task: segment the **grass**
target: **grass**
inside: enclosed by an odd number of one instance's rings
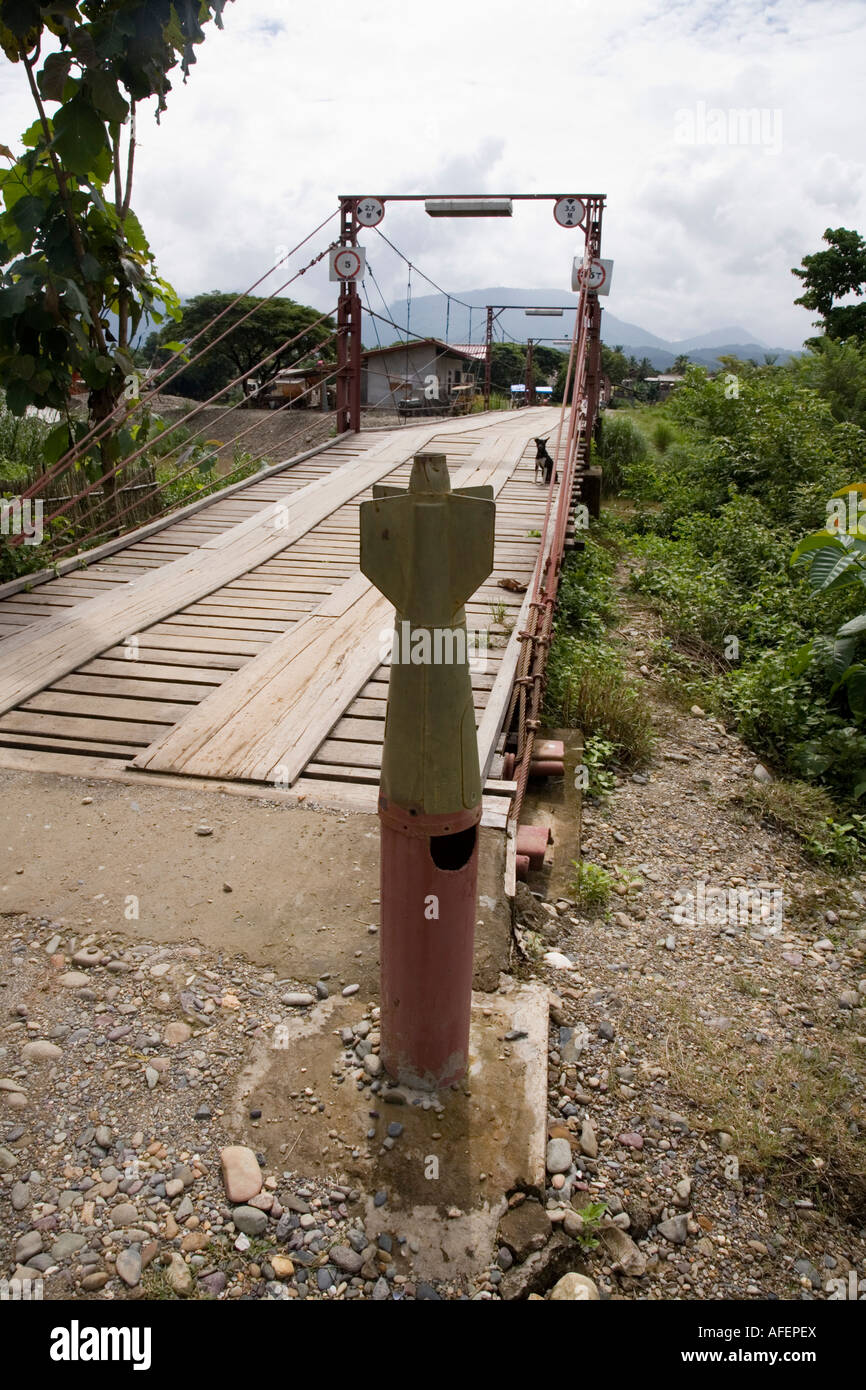
[[[607,643],[583,643],[576,637],[559,636],[551,658],[547,697],[548,720],[562,727],[581,727],[587,740],[596,737],[616,746],[618,761],[627,767],[639,767],[647,763],[653,753],[654,737],[651,716],[640,689],[627,678],[618,652]]]
[[[767,824],[792,834],[800,841],[807,858],[851,871],[860,865],[863,848],[863,817],[855,815],[841,824],[836,818],[838,811],[831,796],[819,786],[791,779],[778,779],[768,783],[751,783],[735,797]]]
[[[818,1208],[859,1224],[866,1218],[866,1159],[856,1126],[863,1124],[862,1104],[855,1096],[855,1076],[862,1065],[862,1054],[852,1034],[840,1033],[828,1044],[802,1049],[790,1045],[776,1048],[742,1045],[737,1047],[693,1018],[683,1000],[670,995],[664,1005],[671,1015],[663,1056],[672,1087],[707,1117],[702,1126],[707,1133],[728,1132],[734,1140],[730,1152],[737,1160],[741,1177],[763,1176],[782,1196],[811,1199]]]

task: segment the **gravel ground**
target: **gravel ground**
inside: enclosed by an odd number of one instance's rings
[[[46,1298],[465,1299],[824,1299],[866,1295],[866,1177],[862,1147],[866,1013],[866,876],[832,880],[805,861],[793,839],[758,823],[736,798],[754,776],[755,759],[736,739],[699,711],[684,715],[667,705],[646,663],[655,620],[636,609],[621,634],[644,680],[661,737],[652,767],[620,783],[605,805],[583,809],[583,855],[613,873],[617,890],[608,908],[587,914],[568,898],[543,903],[520,887],[517,976],[545,981],[551,992],[548,1187],[544,1193],[512,1192],[492,1265],[472,1284],[415,1282],[411,1246],[398,1230],[371,1240],[364,1231],[365,1193],[346,1185],[326,1186],[293,1169],[288,1151],[278,1169],[238,1141],[228,1122],[239,1077],[257,1042],[323,990],[195,944],[158,945],[101,929],[84,938],[62,923],[17,916],[0,917],[0,1275],[42,1279]],[[335,1043],[335,1078],[379,1091],[377,1010],[373,1004]],[[715,918],[700,907],[737,888],[748,890],[746,918],[741,905]],[[326,1108],[299,1076],[290,1097],[297,1112]],[[374,1143],[400,1143],[393,1108],[384,1107]],[[251,1109],[243,1133],[252,1147],[260,1116]]]
[[[621,780],[606,804],[584,809],[582,854],[614,875],[616,891],[607,910],[588,915],[566,900],[542,904],[520,889],[525,969],[552,987],[549,1083],[550,1138],[557,1141],[547,1196],[548,1218],[573,1228],[573,1210],[605,1201],[604,1216],[591,1212],[586,1267],[604,1296],[651,1299],[840,1298],[866,1294],[866,1176],[863,1054],[866,1037],[866,875],[833,881],[804,860],[792,838],[755,822],[736,799],[755,774],[755,755],[696,707],[689,715],[670,708],[646,664],[657,627],[651,615],[634,608],[619,633],[636,671],[641,668],[660,737],[654,763],[644,774]],[[733,889],[748,890],[750,897],[723,898]]]
[[[287,1167],[270,1172],[262,1156],[233,1138],[225,1122],[239,1075],[255,1041],[313,1001],[308,987],[196,946],[135,944],[103,932],[82,939],[47,919],[3,917],[1,939],[3,1016],[0,1052],[0,1270],[5,1277],[42,1278],[45,1298],[180,1297],[241,1298],[465,1298],[463,1287],[415,1282],[406,1272],[414,1249],[398,1234],[367,1239],[360,1190],[312,1181]],[[340,1039],[350,1077],[367,1057],[365,1085],[379,1089],[375,1006]],[[301,1084],[289,1095],[298,1113],[326,1105]],[[388,1107],[378,1139],[390,1148],[402,1128]],[[251,1109],[246,1129],[254,1137],[261,1112]]]

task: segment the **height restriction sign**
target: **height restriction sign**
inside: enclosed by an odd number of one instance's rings
[[[332,247],[329,257],[329,280],[334,281],[353,281],[364,276],[365,268],[365,249],[361,247]]]
[[[555,219],[559,225],[569,228],[582,225],[585,215],[585,206],[580,198],[574,196],[560,197],[555,203],[553,211]]]
[[[355,210],[355,214],[358,222],[365,226],[370,227],[376,226],[383,220],[385,211],[383,202],[379,198],[365,197],[358,200]]]

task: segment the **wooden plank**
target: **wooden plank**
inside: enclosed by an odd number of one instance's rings
[[[246,663],[249,657],[234,651],[222,652],[197,650],[193,653],[183,645],[179,650],[169,645],[163,644],[158,647],[145,641],[140,648],[133,669],[139,672],[147,665],[174,668],[177,672],[177,679],[186,678],[179,668],[192,673],[192,679],[203,679],[202,672],[221,672],[236,670]],[[114,662],[126,664],[128,660],[127,648],[110,648],[101,659],[80,668],[81,672],[87,672],[104,662],[108,664]],[[218,685],[224,677],[221,673],[213,683]],[[196,664],[190,668],[189,662],[194,659]]]
[[[86,739],[100,743],[119,743],[145,746],[154,737],[155,729],[159,727],[151,723],[138,723],[119,720],[78,717],[16,710],[0,715],[0,731],[12,733],[42,733],[55,737],[70,739]]]
[[[142,539],[175,525],[182,519],[216,503],[222,498],[255,485],[264,477],[277,473],[315,455],[331,449],[338,439],[346,438],[345,434],[268,468],[259,474],[229,485],[224,489],[205,498],[197,499],[178,511],[140,527],[128,534],[84,552],[59,561],[57,566],[11,580],[0,586],[0,600],[26,586],[50,582],[57,577],[58,571],[62,575],[136,544],[138,538]]]
[[[532,593],[530,588],[524,597],[511,637],[504,653],[478,729],[479,755],[482,779],[486,777],[496,748],[496,742],[510,699],[519,658],[521,645],[517,635],[527,624]]]
[[[8,709],[94,657],[119,640],[157,622],[211,592],[294,543],[344,501],[391,471],[402,455],[425,444],[433,432],[429,428],[406,433],[299,490],[293,499],[284,530],[278,504],[267,506],[247,520],[217,535],[192,554],[176,559],[140,579],[88,600],[60,617],[46,618],[6,640],[0,683],[0,712]]]
[[[180,703],[154,699],[143,699],[92,693],[72,692],[54,689],[40,692],[18,707],[18,712],[34,710],[42,712],[136,721],[155,724],[161,727],[175,723],[186,715],[195,702]]]
[[[105,658],[89,663],[77,673],[61,679],[55,688],[84,688],[66,683],[85,680],[92,676],[108,676],[132,685],[146,685],[151,682],[175,684],[180,690],[187,681],[197,690],[218,685],[225,678],[218,671],[204,666],[190,667],[180,670],[168,663],[155,663],[139,660],[134,662]]]
[[[112,745],[80,739],[70,740],[42,735],[12,733],[4,730],[0,730],[0,748],[7,750],[18,749],[41,750],[71,756],[82,754],[95,754],[103,758],[115,759],[120,766],[137,752],[137,746],[119,743]],[[4,758],[1,765],[8,766],[8,762]]]
[[[206,776],[239,777],[292,783],[380,662],[379,635],[393,623],[393,608],[358,571],[303,621],[272,644],[268,650],[199,705],[187,718],[133,761],[136,767]],[[489,480],[497,494],[510,476],[525,445],[507,434],[484,444],[484,460],[464,468],[453,482],[455,486],[478,485]],[[356,757],[359,766],[379,765],[382,746],[376,747],[376,763],[368,762],[374,745],[358,742],[337,759],[342,762]],[[335,756],[327,747],[318,760],[333,761]]]
[[[319,742],[334,721],[331,699],[334,686],[348,679],[355,690],[367,679],[370,657],[362,642],[346,641],[341,650],[334,651],[335,628],[341,636],[387,622],[390,605],[358,575],[344,585],[346,591],[334,606],[344,605],[343,615],[314,612],[201,703],[184,721],[137,757],[134,766],[206,776],[234,776],[265,781],[280,767],[280,780],[290,784],[303,764],[292,754],[292,746],[312,728]],[[274,756],[273,747],[283,750]],[[323,730],[323,710],[327,723]]]
[[[186,683],[156,679],[129,679],[103,673],[99,676],[75,673],[56,682],[51,692],[71,692],[94,696],[125,697],[162,702],[196,703],[212,692],[214,683],[204,684]],[[40,700],[47,692],[43,692],[30,700]]]

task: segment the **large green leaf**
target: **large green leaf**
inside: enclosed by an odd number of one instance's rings
[[[27,299],[33,288],[32,280],[22,278],[12,285],[0,289],[0,319],[14,316],[20,313],[24,309]]]
[[[38,74],[37,81],[42,96],[45,100],[62,101],[65,83],[69,73],[73,55],[67,52],[56,52],[48,55],[42,69]]]
[[[792,678],[797,678],[803,674],[812,662],[814,655],[813,641],[809,641],[797,649],[791,658],[786,662],[785,673]]]
[[[818,549],[822,549],[830,545],[838,545],[838,539],[835,533],[826,530],[822,530],[806,536],[798,544],[792,554],[790,560],[790,565],[797,565],[803,562],[804,557]]]
[[[809,570],[808,577],[811,587],[818,592],[827,590],[842,583],[854,582],[858,579],[866,584],[866,573],[857,565],[853,555],[847,552],[840,554],[838,549],[827,547],[816,553]]]
[[[129,114],[129,105],[120,92],[117,79],[104,69],[88,69],[86,76],[86,85],[90,93],[93,107],[102,115],[112,122],[124,122]]]
[[[59,108],[54,116],[54,147],[65,167],[73,173],[85,178],[90,173],[101,152],[109,147],[105,125],[83,94],[79,92],[72,100]]]
[[[866,614],[862,614],[849,621],[839,628],[836,634],[837,640],[852,637],[858,636],[866,631]]]
[[[56,463],[70,447],[70,433],[68,424],[64,421],[59,424],[49,433],[42,446],[45,463],[49,465]]]
[[[856,641],[852,638],[834,641],[831,665],[833,673],[840,676],[850,667],[856,647]]]
[[[866,668],[861,664],[850,666],[845,674],[844,681],[849,702],[852,712],[859,718],[866,716]]]

